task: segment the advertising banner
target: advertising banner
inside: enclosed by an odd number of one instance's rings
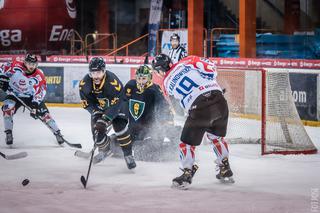
[[[188,32],[185,28],[185,30],[178,30],[170,31],[172,30],[163,31],[161,43],[161,53],[163,53],[167,55],[169,55],[169,51],[172,49],[170,41],[170,36],[175,33],[179,35],[180,37],[180,45],[185,48],[188,53]]]
[[[150,5],[149,26],[149,35],[148,48],[148,52],[150,56],[155,56],[156,54],[156,53],[157,33],[159,29],[160,19],[161,18],[162,6],[163,1],[161,0],[149,0],[151,1]]]
[[[292,96],[299,114],[301,119],[306,120],[312,120],[316,121],[317,119],[317,80],[318,74],[310,74],[294,73],[290,73],[290,81],[292,93]]]
[[[51,103],[63,103],[64,91],[64,68],[62,67],[38,67],[43,70],[44,74],[46,77],[47,87],[47,91],[45,99],[46,102]]]

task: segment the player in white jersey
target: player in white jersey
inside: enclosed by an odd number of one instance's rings
[[[13,136],[12,132],[13,128],[13,116],[20,107],[26,105],[32,110],[30,114],[31,117],[42,120],[50,129],[56,137],[57,141],[60,145],[66,142],[61,133],[55,121],[51,116],[48,109],[45,104],[44,100],[46,92],[46,80],[42,71],[37,67],[38,63],[36,55],[31,54],[26,54],[24,61],[14,61],[11,63],[6,63],[0,66],[0,89],[8,93],[3,103],[2,109],[4,121],[4,127],[6,135],[6,144],[11,147],[13,143]]]
[[[160,54],[153,59],[151,67],[164,77],[163,86],[166,94],[179,100],[182,108],[189,113],[185,123],[181,134],[179,147],[180,149],[180,160],[183,172],[182,175],[173,179],[173,186],[180,188],[184,188],[191,184],[194,175],[198,168],[198,166],[194,164],[195,160],[195,147],[200,145],[204,134],[208,140],[210,140],[217,158],[216,162],[219,167],[219,172],[216,176],[219,180],[224,181],[233,182],[233,174],[230,168],[228,158],[229,153],[227,144],[224,138],[226,134],[228,118],[228,106],[221,89],[216,79],[217,75],[216,66],[208,59],[195,56],[189,56],[183,59],[176,64],[172,64],[170,57],[164,54]]]

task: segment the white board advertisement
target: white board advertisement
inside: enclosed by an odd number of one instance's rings
[[[188,53],[188,32],[185,28],[185,30],[171,30],[163,31],[162,35],[161,44],[161,53],[163,53],[168,55],[170,50],[172,49],[170,41],[170,36],[175,33],[179,35],[180,37],[180,45],[185,48]]]

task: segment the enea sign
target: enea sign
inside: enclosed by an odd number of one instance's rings
[[[60,50],[70,38],[73,33],[73,29],[75,25],[76,11],[75,0],[39,0],[35,1],[15,0],[0,0],[0,47],[1,51],[16,51],[18,52],[22,50],[33,51],[37,50],[39,52],[44,49],[53,53],[59,53]]]

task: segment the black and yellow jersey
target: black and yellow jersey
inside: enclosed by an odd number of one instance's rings
[[[103,111],[110,120],[111,120],[117,116],[120,110],[125,99],[123,87],[122,83],[115,74],[109,71],[106,71],[105,75],[100,85],[95,85],[92,79],[88,73],[80,82],[79,87],[81,102],[84,108],[91,113],[96,110]]]
[[[131,128],[147,128],[154,124],[154,122],[160,122],[160,123],[172,121],[173,120],[173,116],[170,110],[169,105],[162,92],[160,88],[157,84],[151,84],[141,92],[137,87],[136,80],[134,79],[128,82],[125,86],[124,91],[128,101],[130,125]]]

